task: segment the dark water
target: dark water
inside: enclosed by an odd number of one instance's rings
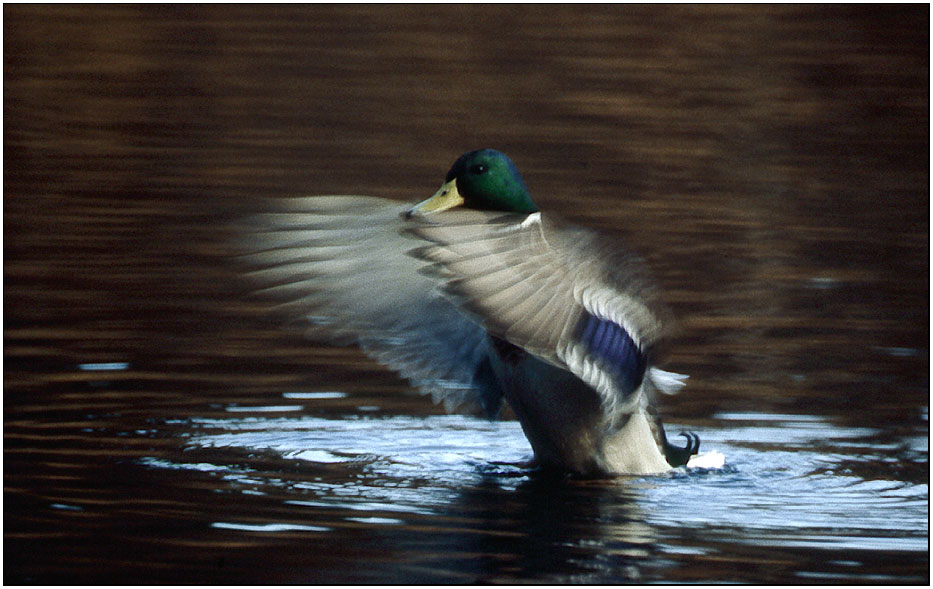
[[[929,583],[929,7],[503,6],[156,7],[4,5],[4,581],[8,583],[342,583],[585,582]],[[581,223],[620,233],[648,259],[680,323],[664,367],[692,375],[686,390],[661,407],[673,433],[688,428],[726,457],[725,468],[601,481],[552,480],[522,468],[531,452],[516,423],[447,414],[355,350],[311,346],[251,297],[228,260],[229,223],[262,206],[259,197],[350,192],[415,200],[431,194],[458,153],[481,145],[502,148],[517,162],[538,204]]]

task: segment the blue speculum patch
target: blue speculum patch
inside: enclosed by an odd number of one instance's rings
[[[578,326],[578,340],[587,347],[590,354],[599,359],[621,387],[625,394],[631,393],[640,385],[646,368],[645,357],[632,338],[623,327],[609,320],[599,318],[585,311]]]

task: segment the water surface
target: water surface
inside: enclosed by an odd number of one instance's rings
[[[199,408],[187,406],[173,418],[92,414],[57,424],[54,439],[69,450],[22,446],[26,432],[50,428],[27,420],[7,424],[17,445],[7,458],[8,481],[29,481],[40,489],[8,488],[8,509],[17,515],[7,526],[7,566],[28,581],[61,581],[73,573],[90,582],[132,577],[142,572],[161,582],[205,580],[234,582],[481,582],[614,583],[635,581],[876,582],[923,582],[928,552],[928,501],[926,416],[894,438],[874,428],[841,425],[821,416],[739,412],[714,414],[705,426],[690,425],[703,439],[704,449],[726,454],[725,466],[715,469],[680,469],[662,476],[575,480],[528,469],[531,450],[516,421],[491,422],[470,416],[393,414],[380,405],[386,397],[323,391],[316,393],[285,393],[276,405],[221,403]]]

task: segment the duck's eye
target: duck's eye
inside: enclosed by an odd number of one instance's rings
[[[486,165],[482,164],[477,164],[472,166],[469,170],[471,174],[478,175],[485,173],[488,169]]]

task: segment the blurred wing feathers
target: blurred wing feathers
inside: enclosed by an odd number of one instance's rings
[[[495,383],[476,384],[476,375],[487,354],[485,331],[458,311],[436,288],[437,279],[418,272],[424,263],[405,254],[418,243],[400,232],[407,223],[399,216],[407,207],[400,202],[370,197],[332,196],[276,200],[271,205],[277,212],[258,215],[247,221],[243,259],[252,271],[248,274],[264,296],[283,306],[293,316],[308,319],[311,337],[333,343],[356,343],[371,356],[393,369],[451,409],[459,405],[484,405],[489,413],[497,411],[501,390],[484,390]]]
[[[514,215],[462,210],[455,215],[436,215],[409,231],[435,245],[413,249],[412,254],[433,264],[431,274],[447,277],[444,291],[492,333],[559,367],[567,369],[598,391],[611,414],[632,411],[634,404],[647,402],[631,394],[639,387],[647,369],[647,356],[664,334],[664,311],[654,304],[654,292],[640,261],[625,253],[621,246],[590,231],[542,218],[540,214]]]

